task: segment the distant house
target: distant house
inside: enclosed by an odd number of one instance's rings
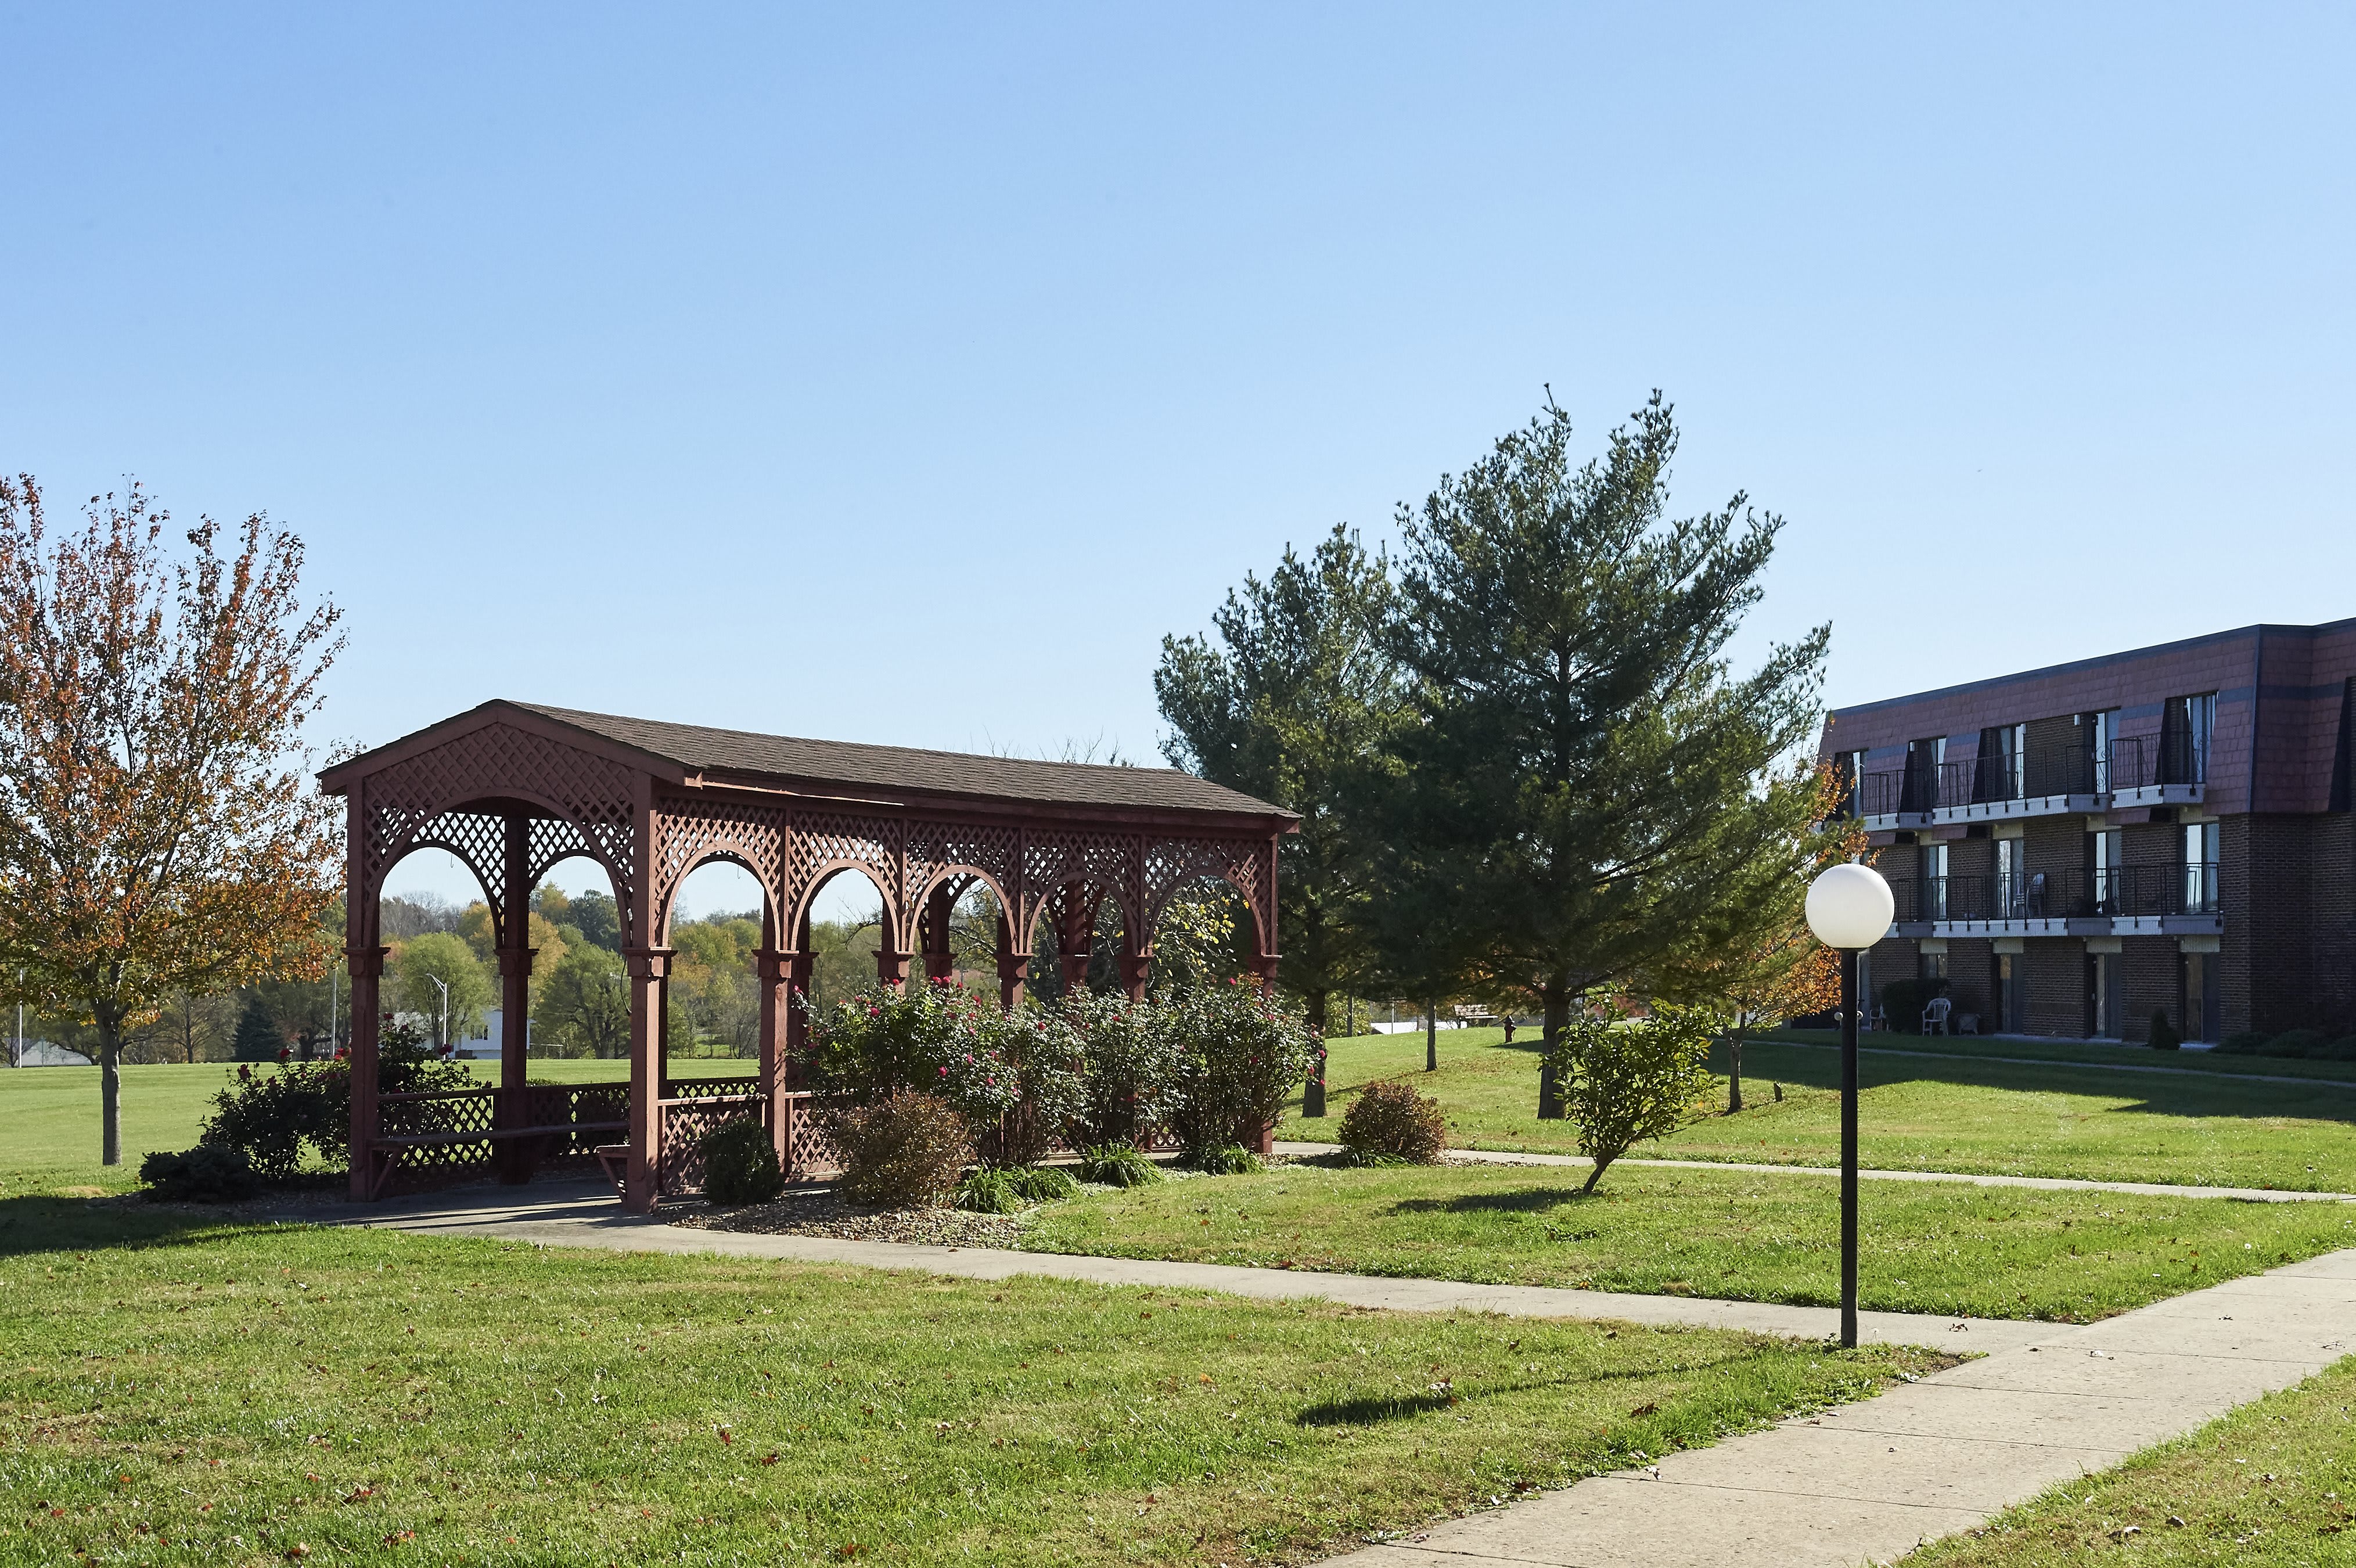
[[[493,1007],[487,1010],[483,1032],[478,1036],[458,1040],[455,1044],[454,1056],[459,1059],[498,1061],[503,1058],[502,1044],[503,1008]],[[531,1023],[526,1019],[527,1056],[530,1051]]]

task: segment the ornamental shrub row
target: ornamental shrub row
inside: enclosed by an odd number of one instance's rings
[[[878,986],[812,1015],[801,1070],[831,1122],[897,1092],[932,1094],[957,1111],[975,1147],[998,1165],[1029,1165],[1052,1147],[1135,1146],[1156,1128],[1168,1130],[1191,1159],[1237,1143],[1255,1143],[1306,1072],[1317,1043],[1301,1018],[1246,983],[1208,985],[1147,1002],[1076,991],[1055,1010],[1028,1004],[1006,1013],[991,999],[940,981],[895,990]]]

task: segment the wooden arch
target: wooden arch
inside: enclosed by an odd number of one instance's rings
[[[850,868],[867,874],[884,896],[879,979],[903,984],[920,956],[928,974],[947,974],[947,902],[977,882],[992,889],[1008,918],[999,957],[1002,1001],[1021,1000],[1036,919],[1117,900],[1130,938],[1123,978],[1141,994],[1151,959],[1151,933],[1175,891],[1206,875],[1235,885],[1253,918],[1261,983],[1275,980],[1277,843],[1298,819],[1264,802],[1177,771],[1036,762],[766,736],[496,701],[342,763],[320,775],[323,787],[348,801],[348,949],[353,982],[353,1193],[370,1197],[444,1130],[390,1132],[375,1070],[384,956],[377,914],[386,872],[415,847],[444,847],[477,872],[493,915],[502,980],[502,1082],[482,1127],[449,1134],[513,1180],[527,1177],[537,1149],[578,1143],[579,1118],[557,1127],[525,1080],[525,1026],[532,957],[523,912],[542,875],[560,860],[584,854],[605,868],[615,888],[630,992],[631,1083],[618,1122],[626,1204],[638,1212],[694,1177],[687,1134],[715,1112],[669,1091],[659,1040],[673,909],[680,885],[697,866],[725,858],[755,875],[767,898],[769,943],[760,954],[761,1072],[732,1113],[761,1115],[789,1166],[797,1155],[784,1074],[802,1024],[787,995],[809,983],[811,957],[803,940],[812,898],[828,876]]]

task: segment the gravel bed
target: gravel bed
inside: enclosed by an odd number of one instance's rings
[[[765,1234],[798,1234],[852,1240],[970,1247],[1014,1248],[1036,1210],[1019,1215],[990,1215],[943,1208],[905,1209],[875,1208],[844,1202],[830,1188],[790,1192],[769,1203],[728,1208],[703,1207],[680,1214],[670,1222],[683,1227]]]

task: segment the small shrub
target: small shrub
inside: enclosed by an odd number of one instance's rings
[[[2325,1060],[2356,1062],[2356,1035],[2352,1035],[2335,1041],[2313,1055],[2316,1058]]]
[[[1151,1159],[1130,1144],[1106,1144],[1087,1148],[1083,1154],[1078,1166],[1083,1180],[1124,1188],[1146,1185],[1164,1179],[1162,1170]]]
[[[1559,1082],[1565,1115],[1578,1127],[1580,1150],[1595,1163],[1582,1191],[1592,1191],[1608,1166],[1640,1141],[1663,1137],[1705,1112],[1714,1098],[1714,1081],[1708,1069],[1708,1049],[1721,1030],[1721,1020],[1703,1010],[1659,1006],[1645,1021],[1615,1025],[1582,1009],[1575,1012],[1548,1060]]]
[[[1001,1215],[1019,1214],[1030,1206],[1030,1202],[1018,1189],[1008,1170],[994,1167],[978,1170],[964,1177],[956,1188],[954,1201],[958,1208],[979,1213]]]
[[[1355,1099],[1341,1122],[1338,1140],[1362,1164],[1370,1156],[1384,1156],[1408,1164],[1438,1164],[1445,1143],[1445,1119],[1438,1101],[1397,1080],[1378,1080],[1365,1086]]]
[[[2215,1054],[2256,1056],[2262,1054],[2272,1036],[2258,1031],[2244,1031],[2227,1036],[2215,1047]]]
[[[757,1121],[734,1121],[706,1132],[699,1144],[704,1165],[703,1194],[710,1202],[724,1206],[765,1203],[776,1198],[784,1188],[784,1177],[769,1131]]]
[[[1218,1176],[1253,1174],[1265,1170],[1265,1163],[1258,1154],[1237,1144],[1228,1144],[1204,1151],[1188,1160],[1190,1167],[1206,1175]]]
[[[182,1153],[156,1152],[145,1155],[138,1174],[150,1200],[228,1202],[252,1196],[262,1185],[241,1151],[219,1144],[201,1144]]]
[[[2147,1043],[2155,1050],[2176,1050],[2180,1048],[2181,1037],[2165,1010],[2156,1010],[2150,1018]]]
[[[962,1172],[974,1155],[966,1121],[949,1102],[939,1097],[905,1089],[889,1092],[872,1103],[833,1106],[825,1112],[825,1128],[845,1163],[839,1189],[844,1197],[860,1204],[937,1207],[957,1190]]]
[[[199,1133],[203,1143],[241,1151],[255,1176],[266,1181],[288,1181],[301,1171],[307,1149],[325,1167],[348,1168],[351,1068],[348,1059],[284,1064],[261,1068],[241,1062],[231,1083],[213,1096],[213,1111]],[[385,1027],[379,1042],[379,1090],[383,1094],[447,1091],[479,1087],[465,1065],[440,1060],[416,1026]],[[412,1101],[396,1114],[388,1107],[387,1132],[433,1132],[447,1112],[434,1101]]]
[[[2261,1054],[2271,1057],[2288,1058],[2304,1058],[2311,1056],[2329,1043],[2329,1038],[2319,1030],[2308,1028],[2288,1030],[2276,1036],[2265,1045]]]

